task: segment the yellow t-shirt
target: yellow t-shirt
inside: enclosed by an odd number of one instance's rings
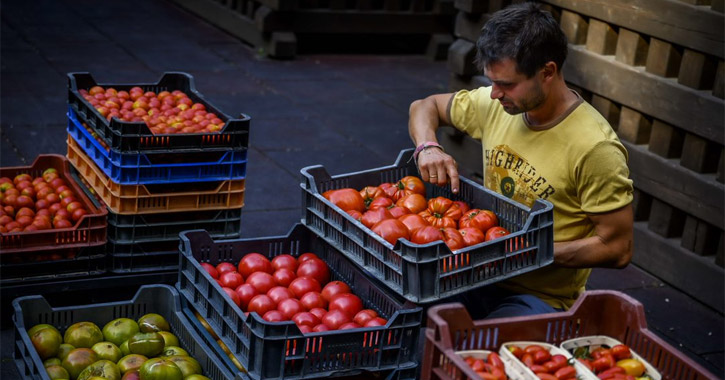
[[[537,198],[546,199],[554,204],[554,242],[563,242],[589,237],[594,234],[594,227],[587,215],[613,211],[630,203],[633,198],[633,189],[627,165],[627,152],[606,120],[589,104],[581,100],[567,113],[550,125],[536,128],[528,125],[523,114],[509,115],[498,102],[490,98],[490,86],[469,91],[464,89],[455,94],[450,106],[450,120],[455,127],[481,141],[483,146],[484,186],[530,207]],[[551,265],[498,283],[502,287],[516,292],[536,295],[553,307],[568,309],[583,291],[591,269],[572,269]]]

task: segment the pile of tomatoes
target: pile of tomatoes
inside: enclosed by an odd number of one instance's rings
[[[114,117],[127,122],[145,122],[153,134],[202,133],[220,132],[224,128],[224,123],[219,116],[212,112],[208,112],[204,104],[194,102],[181,90],[155,92],[151,91],[145,91],[139,87],[134,87],[127,91],[123,90],[119,91],[111,87],[95,86],[87,90],[83,89],[79,90],[80,95],[108,120]]]
[[[464,358],[465,362],[484,380],[507,380],[508,378],[505,372],[505,368],[504,363],[499,355],[494,352],[489,352],[485,360],[480,358],[476,358],[472,356],[468,356]]]
[[[624,380],[647,379],[650,377],[645,374],[646,368],[642,362],[634,358],[630,349],[627,345],[622,344],[618,344],[608,348],[602,346],[594,348],[590,351],[589,347],[580,347],[575,350],[574,355],[577,359],[589,369],[596,374],[599,379]]]
[[[523,347],[513,344],[506,346],[510,352],[536,375],[539,379],[546,380],[560,380],[577,379],[577,373],[576,369],[566,356],[559,354],[552,355],[549,349],[541,345],[533,344]]]
[[[304,253],[297,258],[287,254],[278,255],[271,260],[259,253],[247,253],[236,266],[228,262],[222,262],[214,266],[208,263],[200,264],[219,284],[232,301],[236,305],[246,314],[255,312],[265,320],[270,322],[293,321],[303,333],[351,329],[387,325],[387,320],[378,316],[376,310],[364,309],[362,300],[351,292],[349,285],[341,281],[330,281],[330,270],[326,263],[313,253]]]
[[[509,231],[498,225],[498,218],[491,210],[471,209],[469,205],[462,201],[455,201],[441,196],[429,199],[425,199],[425,186],[420,178],[413,176],[406,176],[394,183],[384,183],[377,186],[367,186],[360,190],[346,188],[326,191],[321,195],[393,245],[400,237],[417,244],[425,244],[441,240],[452,250],[456,250],[508,235]]]
[[[55,168],[48,168],[43,172],[41,177],[34,178],[26,173],[16,175],[13,179],[6,177],[0,177],[0,234],[68,228],[73,227],[88,211],[82,202],[80,202],[65,180],[61,178]]]

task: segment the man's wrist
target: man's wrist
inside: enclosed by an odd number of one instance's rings
[[[441,145],[436,142],[430,141],[426,142],[424,142],[418,145],[415,150],[413,156],[416,162],[417,162],[419,154],[423,151],[427,149],[433,148],[437,148],[444,152],[445,152],[445,149]]]

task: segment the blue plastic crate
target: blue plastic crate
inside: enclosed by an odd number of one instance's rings
[[[242,179],[246,176],[247,149],[227,150],[200,150],[196,153],[174,153],[170,149],[169,153],[120,153],[112,149],[106,150],[78,120],[74,111],[70,108],[68,114],[68,133],[91,159],[112,181],[124,185],[129,185],[214,181]],[[207,159],[202,162],[194,162],[195,159]]]

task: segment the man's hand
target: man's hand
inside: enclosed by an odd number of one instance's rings
[[[459,189],[459,179],[456,161],[449,155],[445,153],[440,149],[435,147],[431,147],[421,151],[418,156],[417,161],[422,180],[438,185],[444,185],[450,182],[453,193],[458,193]]]

